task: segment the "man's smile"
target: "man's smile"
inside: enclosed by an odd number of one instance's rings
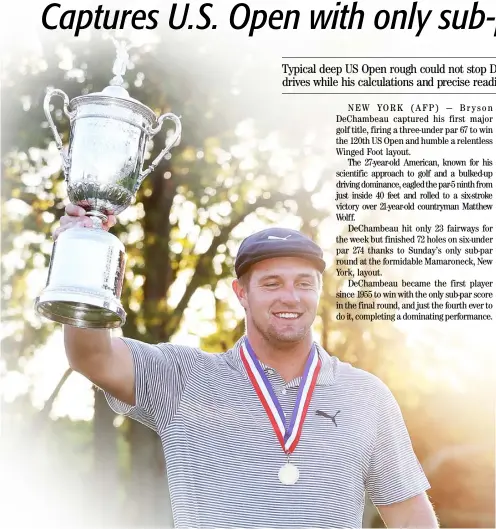
[[[290,320],[295,320],[299,318],[302,314],[303,313],[295,312],[276,312],[272,314],[279,319]]]

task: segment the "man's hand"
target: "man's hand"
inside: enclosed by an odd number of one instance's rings
[[[54,241],[65,230],[78,226],[91,228],[93,225],[89,216],[87,216],[85,210],[81,207],[72,204],[68,204],[65,209],[65,215],[60,218],[60,226],[54,230],[53,235]],[[107,231],[116,224],[117,220],[115,215],[108,215],[107,221],[103,224],[103,228]]]

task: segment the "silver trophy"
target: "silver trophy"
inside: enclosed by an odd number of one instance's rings
[[[169,113],[157,117],[152,110],[130,96],[122,85],[129,58],[127,45],[115,41],[117,57],[112,70],[115,76],[102,92],[76,97],[71,102],[63,91],[54,88],[47,92],[44,102],[44,111],[61,155],[69,200],[74,204],[83,207],[93,222],[93,228],[73,228],[60,234],[53,247],[46,286],[35,302],[36,312],[50,320],[82,328],[117,328],[125,323],[126,315],[120,300],[124,277],[126,259],[125,248],[119,239],[101,227],[109,214],[117,215],[129,206],[143,181],[179,140],[181,133],[181,121],[176,115]],[[147,169],[143,170],[146,142],[159,132],[165,119],[175,122],[175,131],[168,139],[164,148]],[[50,102],[53,95],[63,98],[64,112],[70,121],[70,142],[66,153],[50,112]]]

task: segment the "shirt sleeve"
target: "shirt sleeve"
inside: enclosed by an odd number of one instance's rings
[[[410,437],[398,404],[390,390],[384,385],[383,398],[378,408],[377,427],[377,436],[366,481],[366,488],[371,500],[376,506],[392,504],[406,500],[424,492],[429,489],[430,485],[418,460],[413,449]]]
[[[130,349],[134,365],[135,381],[135,406],[131,406],[114,397],[107,392],[105,394],[108,404],[115,413],[127,416],[136,420],[157,432],[164,429],[171,421],[178,409],[184,389],[189,377],[202,354],[201,349],[164,343],[153,345],[127,338],[122,338]]]

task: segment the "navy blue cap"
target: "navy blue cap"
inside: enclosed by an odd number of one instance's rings
[[[298,231],[285,228],[275,227],[262,230],[249,236],[243,240],[238,251],[235,262],[235,271],[238,278],[248,271],[249,268],[254,264],[267,259],[279,257],[295,257],[308,260],[322,273],[325,269],[326,265],[323,259],[323,252],[321,248],[307,236]]]

